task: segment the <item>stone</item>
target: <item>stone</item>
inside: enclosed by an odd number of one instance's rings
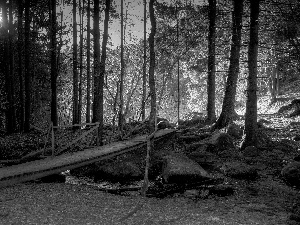
[[[298,156],[297,154],[294,158],[295,161],[300,162],[300,153]]]
[[[247,146],[243,151],[243,156],[246,157],[256,157],[260,155],[260,153],[259,149],[258,149],[254,146]]]
[[[206,151],[201,151],[197,150],[192,152],[187,156],[191,159],[196,162],[200,165],[205,168],[212,168],[216,167],[219,162],[220,164],[220,159],[217,155]]]
[[[192,160],[187,157],[188,156],[177,154],[173,154],[164,157],[164,162],[162,172],[162,177],[165,183],[183,183],[196,182],[204,180],[211,178],[210,176],[199,164]]]
[[[298,135],[295,135],[292,139],[295,141],[300,141],[300,135],[296,134]]]
[[[292,186],[300,187],[300,162],[295,161],[290,163],[283,168],[281,172],[281,175],[284,181],[288,184]]]
[[[243,134],[243,129],[241,127],[234,123],[230,123],[232,124],[228,125],[227,131],[227,135],[228,134],[233,137],[236,138],[242,138]]]
[[[227,176],[238,179],[251,180],[257,179],[258,175],[256,168],[252,166],[246,164],[242,162],[225,162],[221,167],[221,171]]]

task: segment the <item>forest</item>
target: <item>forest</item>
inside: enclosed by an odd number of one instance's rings
[[[250,224],[251,218],[258,224],[286,224],[285,215],[288,219],[288,224],[298,224],[300,220],[300,152],[300,116],[300,1],[296,0],[64,0],[0,0],[0,183],[6,179],[1,173],[9,167],[65,155],[113,146],[143,137],[146,145],[141,153],[135,150],[142,147],[132,145],[135,152],[122,152],[115,158],[98,161],[91,158],[84,162],[90,153],[82,153],[82,160],[71,166],[60,165],[55,174],[68,170],[68,175],[87,180],[92,177],[93,183],[109,180],[112,186],[120,180],[143,180],[143,184],[137,188],[117,188],[106,192],[123,195],[129,191],[140,190],[143,197],[164,197],[184,192],[183,196],[205,207],[218,197],[226,197],[241,194],[232,204],[243,208],[244,201],[257,201],[249,208],[262,214],[243,212],[247,222],[241,223],[242,219],[237,216],[240,211],[234,211],[234,220],[222,223],[218,221],[214,224]],[[152,217],[147,224],[195,224],[193,219],[180,216],[173,220],[157,220]],[[142,207],[139,200],[133,211],[121,216],[120,222],[129,221]],[[45,170],[40,177],[24,178],[21,182],[50,175]],[[11,214],[0,211],[0,220],[7,217],[9,221]],[[258,208],[264,204],[268,209]],[[284,217],[279,208],[284,208]],[[210,201],[200,203],[198,199]],[[260,219],[266,213],[266,218]]]

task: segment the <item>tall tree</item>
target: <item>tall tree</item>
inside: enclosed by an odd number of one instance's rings
[[[103,35],[101,61],[100,60],[100,45],[99,40],[100,36],[99,25],[99,0],[95,0],[94,3],[94,90],[93,113],[93,122],[99,122],[98,137],[100,143],[98,144],[103,145],[103,102],[104,98],[103,93],[104,81],[105,69],[106,53],[106,49],[108,38],[108,28],[110,5],[110,0],[106,0],[105,16],[104,23],[104,30]]]
[[[151,109],[150,116],[149,120],[150,130],[152,133],[155,129],[156,107],[156,97],[155,76],[155,44],[156,24],[156,20],[154,10],[154,4],[155,0],[150,0],[149,5],[149,10],[151,26],[151,31],[149,37],[150,60],[149,71],[149,84],[151,100]]]
[[[90,116],[91,108],[91,98],[90,100],[91,82],[90,65],[90,31],[91,33],[90,26],[90,0],[88,0],[87,5],[87,54],[87,63],[86,61],[87,67],[87,97],[86,102],[87,100],[86,107],[86,123],[90,123],[90,122],[91,114]]]
[[[124,101],[123,96],[124,78],[124,9],[123,11],[124,5],[124,0],[121,0],[121,39],[121,65],[120,84],[120,94],[119,113],[119,124],[118,122],[120,132],[122,137],[123,127],[123,109]]]
[[[256,95],[257,89],[257,68],[258,46],[258,33],[259,21],[258,23],[259,17],[259,6],[260,0],[251,0],[250,3],[250,39],[248,49],[248,65],[249,71],[247,93],[246,111],[245,118],[245,131],[244,129],[245,137],[240,148],[243,149],[248,146],[257,146],[257,93]]]
[[[143,56],[143,73],[142,96],[142,104],[141,111],[142,119],[144,122],[145,118],[145,109],[146,93],[146,89],[147,75],[146,70],[147,50],[147,32],[146,28],[147,24],[147,10],[146,8],[147,2],[148,1],[144,0],[144,22],[143,20],[144,28],[144,38],[143,42],[144,46],[143,51],[144,55]]]
[[[208,67],[207,88],[207,121],[210,122],[214,122],[216,117],[215,112],[215,51],[216,29],[216,0],[209,0],[209,24],[208,45]]]
[[[14,21],[13,14],[13,0],[9,0],[9,21],[8,25],[9,31],[9,47],[8,45],[9,51],[9,81],[10,85],[9,104],[9,109],[11,120],[11,124],[12,128],[11,129],[12,131],[16,131],[16,119],[15,100],[15,90],[14,86],[15,86],[13,81],[14,79],[14,53],[13,55],[14,50],[14,46],[13,42],[14,32],[13,19]]]
[[[23,31],[22,33],[23,27],[23,7],[24,9],[23,1],[18,1],[18,51],[18,67],[19,87],[19,131],[22,132],[24,131],[24,85],[22,61],[23,37]]]
[[[2,1],[1,3],[2,11],[2,17],[3,37],[3,47],[2,45],[3,51],[2,60],[4,76],[5,76],[5,88],[6,93],[7,107],[5,111],[6,123],[6,129],[7,133],[12,133],[13,131],[13,118],[11,112],[11,101],[12,97],[11,88],[11,82],[9,60],[9,56],[10,52],[9,45],[9,30],[7,14],[7,6],[6,1]]]
[[[73,0],[73,124],[77,124],[79,123],[78,110],[78,76],[77,65],[78,61],[77,56],[78,53],[77,48],[77,30],[76,11],[76,6],[77,8],[76,0]]]
[[[56,0],[50,0],[51,2],[50,16],[51,26],[51,36],[50,40],[51,50],[51,120],[54,126],[58,126],[57,109],[57,48],[56,35],[57,31],[56,24]]]
[[[30,59],[30,25],[31,21],[30,12],[30,0],[25,0],[25,27],[24,25],[25,31],[25,38],[24,47],[25,61],[24,59],[25,67],[25,77],[24,81],[25,91],[25,104],[24,111],[25,109],[24,128],[24,132],[29,132],[30,128],[31,107],[31,80]]]
[[[79,78],[78,95],[79,93],[78,100],[78,123],[81,123],[82,105],[82,89],[83,71],[83,28],[84,12],[85,0],[82,0],[82,4],[81,6],[81,1],[79,1],[80,7],[79,16],[80,14],[80,47],[79,54],[80,58],[79,63]]]
[[[222,110],[219,118],[214,126],[214,128],[218,129],[222,128],[226,126],[236,117],[236,113],[234,108],[235,104],[235,99],[239,69],[239,60],[240,56],[241,38],[242,25],[243,7],[243,0],[233,0],[234,8],[232,19],[232,30],[231,43],[230,62],[227,80],[226,82],[225,95],[223,101]]]

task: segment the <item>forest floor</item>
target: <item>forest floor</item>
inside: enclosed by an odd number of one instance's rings
[[[191,198],[183,194],[177,194],[160,199],[156,198],[144,198],[137,194],[127,196],[115,195],[103,192],[92,186],[57,183],[35,183],[29,182],[0,189],[0,224],[92,224],[154,224],[161,225],[174,224],[222,225],[220,224],[237,225],[272,225],[286,224],[293,225],[300,223],[289,218],[294,208],[300,201],[300,190],[285,184],[281,178],[280,172],[284,165],[295,157],[300,151],[294,151],[284,156],[278,155],[261,155],[254,160],[259,170],[259,178],[253,181],[238,180],[231,178],[227,180],[234,188],[234,194],[224,197],[210,195],[206,198]],[[300,133],[300,125],[299,118],[289,118],[270,115],[264,115],[259,117],[270,121],[268,127],[273,129],[267,129],[268,135],[272,140],[289,139]],[[41,137],[31,134],[28,141],[19,135],[0,138],[1,144],[10,146],[13,139],[23,143],[23,149],[29,146],[26,152],[31,152],[40,140],[34,140]],[[2,151],[2,155],[6,160],[19,153]]]

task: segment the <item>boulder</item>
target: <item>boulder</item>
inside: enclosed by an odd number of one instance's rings
[[[236,138],[242,138],[243,134],[243,129],[238,125],[234,123],[230,123],[232,124],[228,125],[227,130],[227,134],[228,134],[233,137]]]
[[[300,162],[300,153],[298,156],[297,154],[294,158],[295,161]]]
[[[169,155],[164,157],[164,161],[162,173],[162,177],[165,183],[180,183],[199,182],[211,178],[207,172],[197,163],[186,156],[185,155],[173,154],[174,155]]]
[[[282,177],[285,181],[288,184],[292,186],[300,187],[300,162],[298,162],[297,161],[289,164],[284,167],[281,172]]]
[[[243,151],[243,156],[246,157],[255,157],[259,156],[260,152],[261,151],[254,146],[247,146]]]
[[[157,125],[158,129],[174,129],[175,127],[175,125],[170,123],[167,119],[158,117],[157,120]]]
[[[221,171],[227,176],[238,179],[251,180],[253,180],[257,178],[258,176],[257,169],[252,166],[246,164],[242,162],[225,162],[221,167]]]
[[[228,158],[240,158],[238,150],[235,146],[233,139],[229,134],[218,131],[215,131],[212,135],[212,136],[203,140],[202,143],[207,145],[206,150],[207,151],[215,154],[219,156],[219,157]]]
[[[214,168],[216,167],[219,162],[220,164],[220,158],[215,154],[205,151],[199,151],[197,150],[192,152],[187,156],[191,159],[196,162],[200,165],[205,168]]]
[[[298,134],[296,135],[291,139],[295,141],[300,141],[300,135]]]

